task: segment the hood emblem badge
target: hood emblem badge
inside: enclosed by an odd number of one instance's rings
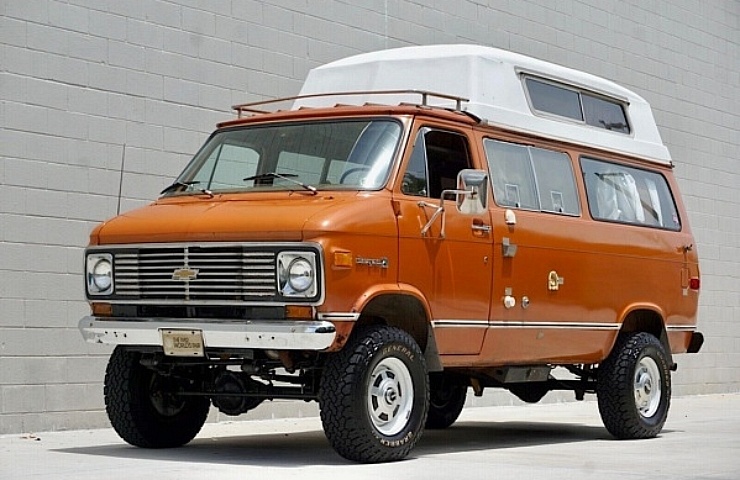
[[[187,267],[185,268],[179,268],[174,270],[172,276],[172,280],[181,281],[189,281],[194,280],[197,278],[199,271],[198,269],[192,269]]]

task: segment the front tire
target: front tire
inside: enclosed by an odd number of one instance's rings
[[[106,411],[113,427],[120,437],[131,445],[147,448],[166,448],[182,446],[192,440],[202,428],[208,414],[210,403],[207,397],[187,397],[176,395],[182,388],[180,382],[172,377],[167,377],[140,364],[141,354],[118,347],[112,353],[106,370],[104,391]]]
[[[671,389],[670,367],[663,346],[656,337],[648,333],[641,332],[620,335],[611,354],[599,368],[598,374],[597,395],[599,410],[604,425],[611,434],[620,439],[640,439],[656,437],[660,432],[667,418],[670,405]]]
[[[406,332],[397,328],[384,326],[372,326],[356,332],[341,351],[330,356],[324,369],[319,395],[320,413],[324,431],[332,447],[344,458],[363,463],[374,463],[400,460],[406,457],[420,438],[426,418],[429,399],[428,379],[423,354],[413,338]]]

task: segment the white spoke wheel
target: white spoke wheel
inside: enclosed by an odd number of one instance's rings
[[[395,358],[385,358],[377,365],[370,376],[369,388],[367,396],[369,416],[376,429],[385,436],[393,436],[402,431],[408,422],[413,406],[414,393],[413,388],[413,382],[409,370],[403,362]]]
[[[640,361],[636,369],[634,379],[634,386],[635,404],[640,415],[645,418],[650,418],[656,413],[660,405],[662,391],[660,381],[660,372],[657,363],[651,357],[643,357]]]
[[[369,326],[355,332],[341,351],[330,355],[322,373],[319,401],[322,422],[325,433],[333,448],[342,456],[348,459],[365,463],[373,463],[399,460],[406,457],[420,438],[426,418],[429,399],[428,379],[423,354],[414,339],[406,332],[397,328],[384,326]]]
[[[667,418],[671,396],[670,365],[663,346],[655,336],[644,332],[620,335],[609,357],[599,366],[597,384],[597,395],[600,414],[606,428],[614,436],[621,439],[632,439],[651,438],[657,436],[662,429]]]

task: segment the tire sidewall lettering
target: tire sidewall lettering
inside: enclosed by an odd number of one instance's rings
[[[378,435],[378,433],[374,430],[374,435],[381,445],[388,448],[395,448],[400,447],[408,443],[415,438],[414,432],[407,432],[404,437],[398,440],[389,440],[384,437]]]
[[[415,356],[411,350],[407,347],[401,344],[390,344],[382,347],[379,352],[381,356],[380,358],[384,358],[389,356],[393,356],[400,359],[405,360],[406,365],[413,363]]]

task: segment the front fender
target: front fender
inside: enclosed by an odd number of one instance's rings
[[[435,334],[431,326],[432,315],[429,303],[421,291],[412,285],[391,283],[373,285],[361,294],[352,305],[352,312],[359,315],[358,323],[362,325],[381,322],[407,331],[415,340],[425,354],[428,371],[440,371],[442,367],[438,352]],[[341,333],[339,327],[337,339],[347,339],[352,332],[345,330],[348,325],[342,325]],[[335,341],[331,351],[340,348]],[[353,324],[351,329],[357,325]]]
[[[420,303],[423,308],[426,319],[431,320],[431,310],[428,301],[421,291],[415,287],[411,285],[400,283],[389,283],[385,284],[378,284],[374,285],[361,294],[353,304],[352,311],[362,313],[371,302],[378,297],[385,295],[406,295],[414,298]]]

